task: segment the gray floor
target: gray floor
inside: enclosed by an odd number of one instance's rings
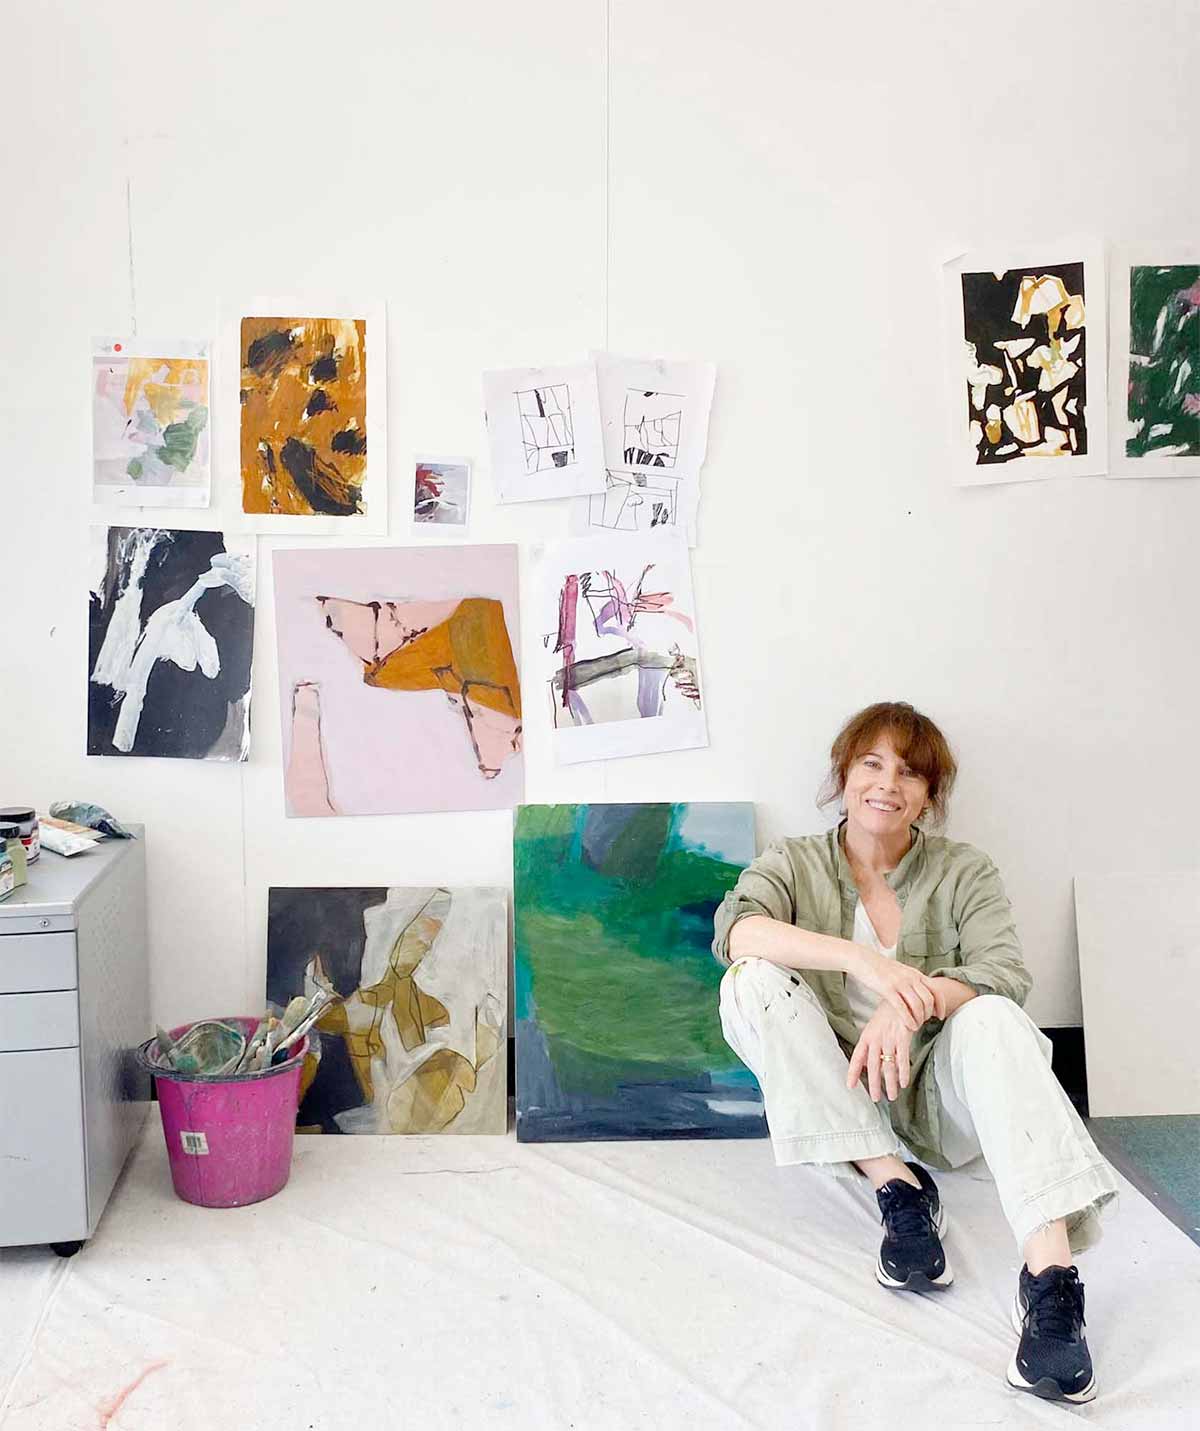
[[[1107,1159],[1175,1225],[1200,1247],[1200,1115],[1089,1118],[1084,1120],[1095,1142]]]

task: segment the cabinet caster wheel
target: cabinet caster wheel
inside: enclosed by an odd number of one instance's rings
[[[58,1257],[66,1259],[75,1256],[83,1247],[83,1241],[65,1241],[50,1244],[52,1250]]]

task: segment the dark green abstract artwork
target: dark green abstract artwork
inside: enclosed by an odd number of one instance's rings
[[[517,1138],[525,1142],[660,1138],[742,1138],[766,1135],[759,1085],[724,1041],[717,1009],[722,968],[711,955],[714,911],[754,855],[753,807],[748,803],[526,805],[517,811],[514,846]]]
[[[1126,438],[1126,455],[1131,458],[1200,454],[1200,265],[1131,266],[1128,408],[1130,434]]]

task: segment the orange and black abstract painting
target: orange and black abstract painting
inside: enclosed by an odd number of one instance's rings
[[[367,461],[367,382],[366,321],[360,319],[276,317],[244,317],[241,322],[240,457],[244,513],[302,516],[354,516],[364,514],[363,488]]]

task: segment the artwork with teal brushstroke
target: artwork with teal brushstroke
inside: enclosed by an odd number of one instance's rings
[[[711,955],[714,911],[755,853],[753,805],[722,803],[531,805],[517,809],[514,838],[516,1135],[523,1142],[671,1138],[742,1138],[766,1135],[759,1085],[722,1038],[718,1006],[722,967]]]
[[[1130,268],[1130,320],[1128,398],[1129,436],[1125,439],[1128,458],[1200,455],[1200,265],[1140,266]]]

